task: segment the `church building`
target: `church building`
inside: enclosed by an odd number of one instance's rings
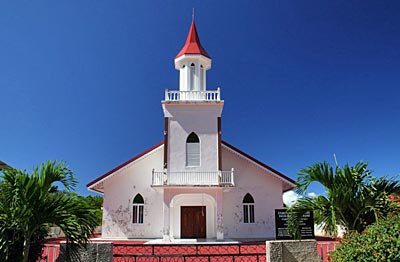
[[[179,90],[165,90],[165,98],[161,103],[164,115],[164,141],[152,147],[87,184],[88,189],[104,195],[102,234],[102,239],[161,239],[168,241],[175,239],[214,239],[219,240],[228,239],[255,238],[271,239],[275,238],[275,209],[283,208],[282,194],[296,186],[294,181],[276,170],[236,148],[221,138],[221,122],[224,103],[221,97],[221,90],[207,90],[206,73],[211,67],[211,57],[201,45],[194,21],[193,20],[185,45],[175,58],[175,67],[179,72]]]

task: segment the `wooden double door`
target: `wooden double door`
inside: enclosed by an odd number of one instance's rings
[[[206,206],[181,206],[181,238],[206,238]]]

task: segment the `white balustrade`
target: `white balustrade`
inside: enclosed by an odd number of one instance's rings
[[[197,171],[177,172],[161,171],[157,171],[153,170],[152,175],[152,185],[157,186],[167,185],[172,186],[234,186],[234,182],[233,177],[234,170],[233,169],[230,171]]]
[[[220,88],[219,88],[215,91],[182,91],[170,90],[166,89],[165,92],[165,101],[221,101],[220,94]]]
[[[164,172],[156,172],[153,168],[152,173],[152,185],[163,185],[164,183]]]
[[[233,176],[234,170],[233,167],[231,171],[221,171],[220,184],[223,185],[234,185],[234,180]]]

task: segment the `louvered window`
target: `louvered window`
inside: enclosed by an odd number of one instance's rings
[[[133,200],[133,210],[132,219],[132,223],[137,224],[143,224],[144,208],[144,202],[143,197],[139,194],[137,194]]]
[[[243,201],[243,222],[246,223],[253,223],[255,222],[254,215],[254,200],[252,196],[248,193],[244,196]]]
[[[188,137],[186,141],[186,165],[189,166],[200,166],[200,142],[198,136],[194,133],[192,132]]]

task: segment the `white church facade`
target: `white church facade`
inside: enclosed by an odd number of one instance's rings
[[[87,185],[88,189],[104,195],[103,212],[102,239],[162,239],[166,240],[186,238],[202,238],[222,240],[226,238],[257,238],[272,239],[275,235],[275,210],[283,207],[282,193],[295,187],[294,181],[286,176],[222,140],[221,135],[221,119],[224,102],[221,98],[221,89],[210,91],[206,89],[206,73],[211,67],[211,58],[201,44],[193,20],[185,45],[175,58],[175,68],[180,71],[179,91],[166,90],[162,106],[164,114],[164,141],[131,159],[91,182]]]

